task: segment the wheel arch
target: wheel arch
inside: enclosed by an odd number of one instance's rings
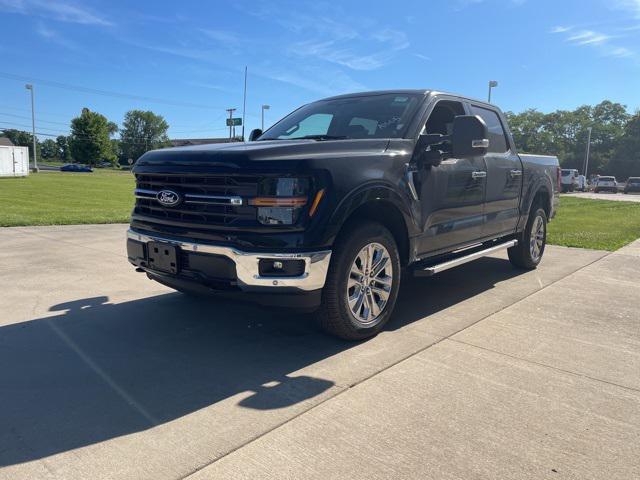
[[[328,234],[332,243],[347,226],[357,221],[372,221],[384,225],[392,234],[396,242],[402,265],[407,265],[410,258],[410,238],[415,228],[409,207],[395,190],[386,185],[372,185],[357,191],[346,197],[340,204],[333,215],[329,223]]]

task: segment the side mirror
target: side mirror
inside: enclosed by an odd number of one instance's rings
[[[262,134],[264,132],[260,129],[253,129],[250,133],[248,141],[253,141],[257,140]]]
[[[466,158],[485,155],[489,147],[488,130],[487,126],[483,119],[476,115],[466,115],[462,116],[456,116],[454,119],[451,137],[452,147],[452,156],[455,158]]]

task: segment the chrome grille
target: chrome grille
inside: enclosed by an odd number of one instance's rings
[[[147,174],[136,174],[136,202],[133,214],[138,222],[175,226],[184,226],[200,229],[213,229],[226,226],[248,226],[256,223],[256,208],[247,205],[246,198],[256,196],[258,178],[239,175],[209,175]],[[174,191],[183,197],[183,201],[178,205],[171,207],[161,205],[156,198],[157,192],[168,189]]]

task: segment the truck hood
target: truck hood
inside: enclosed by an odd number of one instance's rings
[[[242,168],[254,162],[274,161],[283,162],[331,158],[378,155],[384,153],[389,143],[389,139],[360,139],[358,140],[322,141],[310,140],[288,140],[224,143],[162,149],[151,151],[146,153],[137,160],[134,172],[138,167],[167,166],[217,166],[231,168]]]

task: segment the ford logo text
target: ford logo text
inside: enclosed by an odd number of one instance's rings
[[[159,203],[164,206],[168,207],[172,207],[178,205],[182,200],[181,196],[177,193],[171,190],[163,190],[158,192],[156,197]]]

